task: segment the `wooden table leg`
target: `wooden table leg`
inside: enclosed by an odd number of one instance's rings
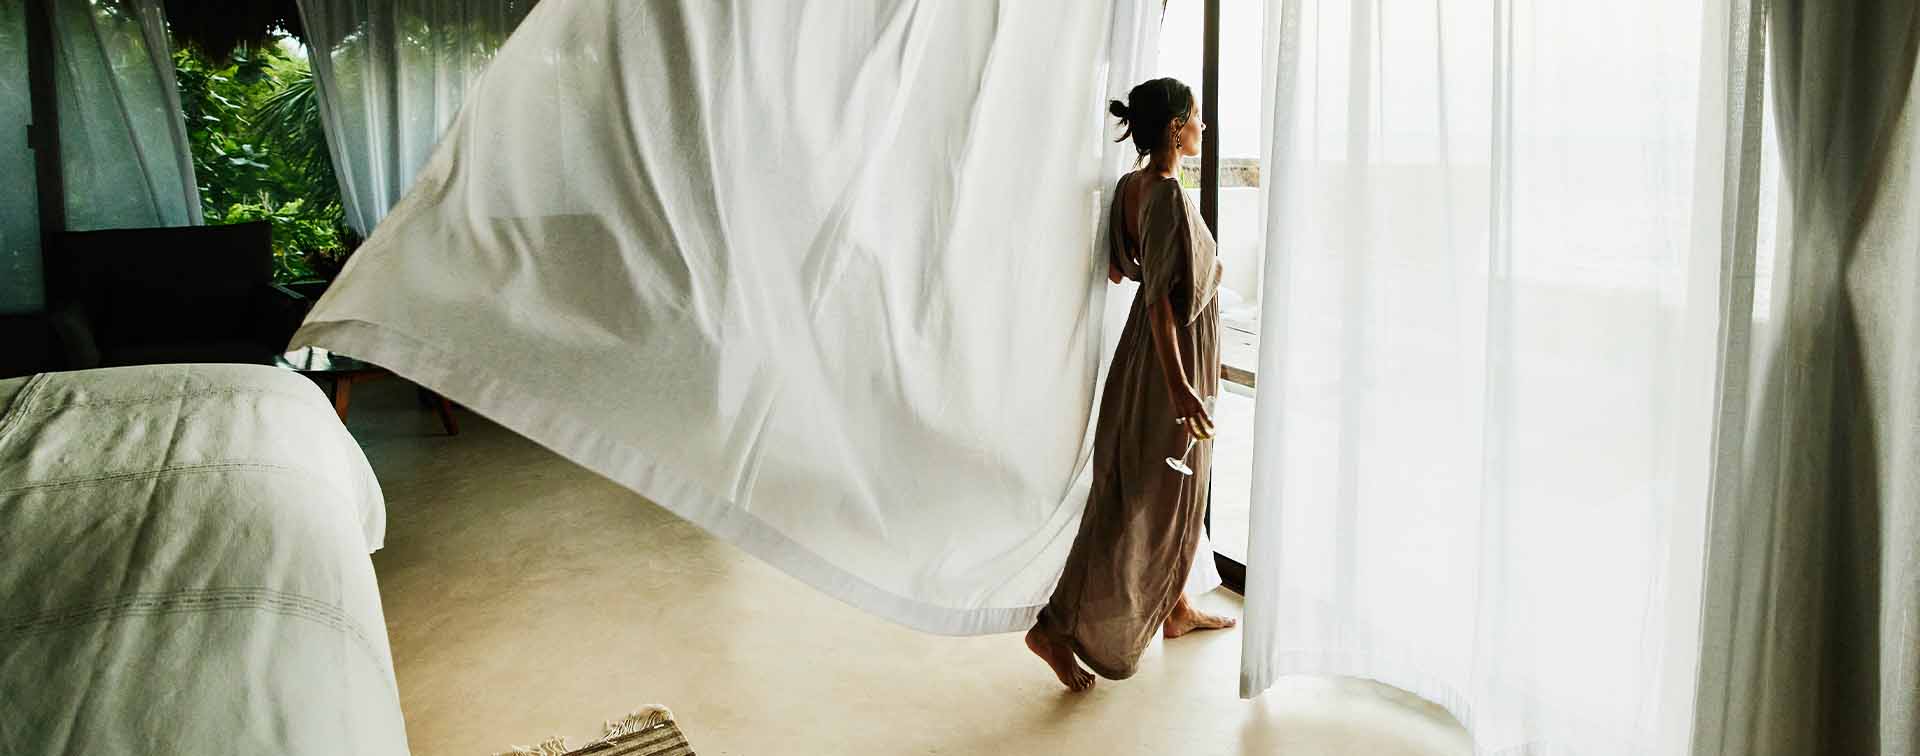
[[[453,407],[450,401],[443,396],[438,396],[437,409],[444,428],[449,436],[457,436],[459,432],[459,427],[453,412]]]
[[[339,419],[344,425],[347,419],[353,380],[352,375],[340,375],[335,378],[333,404]]]

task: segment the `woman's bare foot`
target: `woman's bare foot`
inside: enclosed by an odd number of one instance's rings
[[[1237,624],[1237,619],[1200,612],[1190,605],[1183,595],[1163,625],[1163,634],[1167,639],[1177,638],[1193,631],[1231,628]]]
[[[1089,690],[1095,683],[1093,675],[1078,665],[1071,650],[1045,634],[1036,626],[1027,633],[1025,640],[1030,650],[1045,661],[1053,670],[1061,683],[1074,692]]]

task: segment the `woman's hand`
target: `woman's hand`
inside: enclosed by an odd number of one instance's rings
[[[1177,418],[1187,421],[1189,433],[1197,439],[1212,439],[1214,428],[1209,411],[1192,386],[1182,366],[1178,344],[1179,328],[1174,319],[1169,297],[1163,296],[1149,310],[1154,346],[1171,394],[1171,404]]]
[[[1211,439],[1214,435],[1214,426],[1213,421],[1203,401],[1191,387],[1183,385],[1173,390],[1173,407],[1177,416],[1186,420],[1189,433],[1201,440]]]

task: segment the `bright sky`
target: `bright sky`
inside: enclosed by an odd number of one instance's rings
[[[1222,157],[1259,157],[1261,45],[1265,3],[1255,0],[1221,0],[1221,98],[1217,122],[1209,126],[1219,130]],[[1200,96],[1203,40],[1202,0],[1169,0],[1162,25],[1157,76],[1174,76],[1194,88],[1196,97]]]

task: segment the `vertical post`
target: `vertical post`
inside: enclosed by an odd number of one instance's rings
[[[66,213],[54,57],[53,0],[25,0],[29,90],[33,121],[29,129],[29,144],[35,154],[43,281],[49,305],[56,301],[58,269],[53,260],[55,235],[66,228]]]
[[[1219,72],[1220,0],[1204,0],[1202,93],[1201,98],[1201,115],[1208,128],[1203,135],[1200,178],[1201,182],[1201,215],[1210,231],[1218,236],[1219,230],[1217,219],[1219,187],[1219,125],[1217,121],[1219,98]]]
[[[1203,64],[1201,88],[1201,115],[1208,128],[1202,135],[1201,180],[1201,215],[1210,232],[1217,236],[1219,232],[1218,220],[1219,176],[1220,171],[1218,107],[1219,102],[1220,24],[1220,0],[1203,0]],[[1244,594],[1245,566],[1215,550],[1213,557],[1224,584],[1231,590]],[[1210,477],[1203,527],[1211,535],[1213,492]]]

